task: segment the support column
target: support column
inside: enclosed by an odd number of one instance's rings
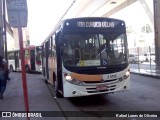
[[[3,56],[4,56],[4,48],[3,35],[3,21],[2,8],[2,0],[0,0],[0,55]]]
[[[156,69],[159,70],[160,70],[160,6],[159,8],[160,4],[160,0],[153,0],[154,4],[153,2],[154,6],[154,22],[155,36],[155,50],[156,64]]]

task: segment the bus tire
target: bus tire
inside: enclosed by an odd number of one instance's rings
[[[30,73],[30,69],[28,65],[27,64],[25,68],[26,72],[26,73]]]
[[[63,96],[58,89],[57,91],[56,89],[56,97],[59,98],[63,98]]]
[[[11,72],[13,72],[13,66],[11,64],[9,70]]]

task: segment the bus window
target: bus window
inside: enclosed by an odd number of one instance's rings
[[[81,61],[86,60],[88,60],[94,62],[93,66],[98,65],[100,65],[100,60],[97,60],[96,55],[97,57],[99,47],[99,45],[96,46],[95,43],[99,43],[96,41],[98,41],[98,37],[96,35],[92,34],[87,34],[89,35],[66,35],[65,37],[66,41],[65,39],[64,57],[64,60],[66,64],[67,62],[71,63],[67,65],[76,66],[80,66],[81,62]],[[89,66],[89,61],[88,64]],[[98,48],[96,48],[97,46]]]
[[[29,50],[25,50],[25,59],[29,59]]]
[[[14,58],[14,52],[9,52],[8,54],[8,58],[9,60],[13,60]]]

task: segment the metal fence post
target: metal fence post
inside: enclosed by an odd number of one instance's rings
[[[138,57],[138,69],[140,74],[140,70],[139,61],[140,63],[139,56],[139,47],[137,47]]]

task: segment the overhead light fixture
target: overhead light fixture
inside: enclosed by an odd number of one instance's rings
[[[111,3],[109,4],[116,4],[117,2],[117,0],[111,0]]]
[[[113,1],[109,4],[116,4],[118,2]]]

